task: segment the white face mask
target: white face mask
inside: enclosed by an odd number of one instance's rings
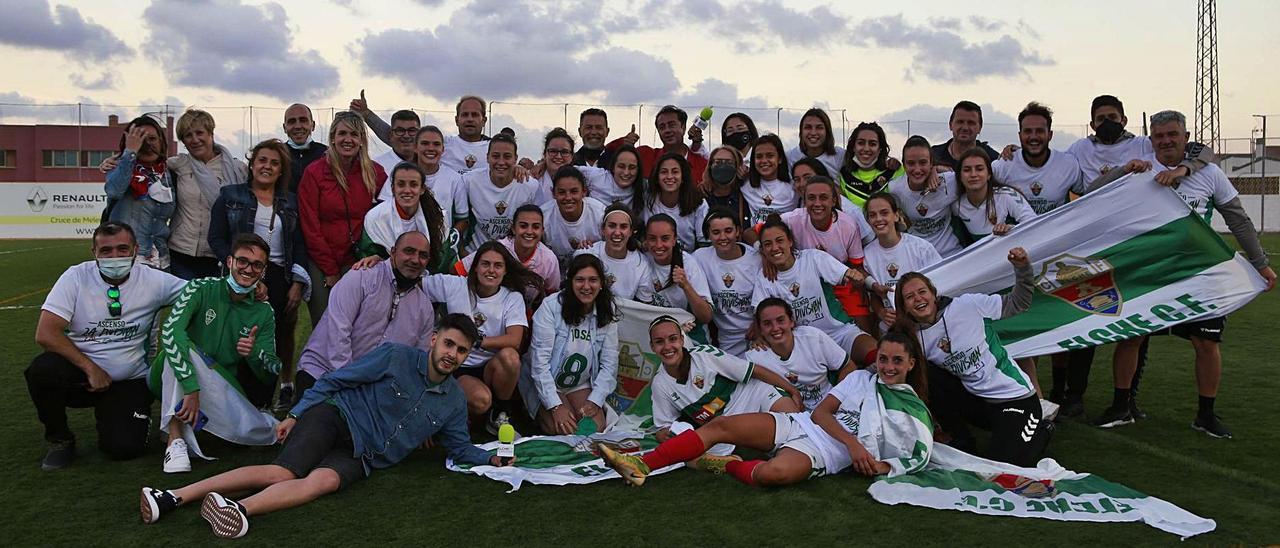
[[[106,278],[116,280],[126,277],[129,273],[136,259],[135,255],[129,257],[97,258],[96,262],[101,275]]]
[[[233,292],[238,295],[244,295],[252,292],[258,284],[257,280],[249,286],[241,286],[235,279],[234,274],[228,274],[226,281]]]

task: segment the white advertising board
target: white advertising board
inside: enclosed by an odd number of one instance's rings
[[[0,238],[8,239],[21,238],[88,238],[98,224],[107,202],[103,182],[93,183],[0,183]]]

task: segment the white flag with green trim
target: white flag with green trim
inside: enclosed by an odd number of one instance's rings
[[[1265,282],[1245,258],[1238,254],[1171,189],[1158,185],[1150,173],[1128,175],[1101,189],[1017,227],[1007,235],[989,237],[924,270],[942,295],[1007,292],[1013,284],[1012,268],[1006,260],[1009,248],[1024,247],[1032,260],[1036,286],[1031,307],[1020,315],[993,323],[1012,357],[1036,356],[1101,345],[1146,334],[1181,323],[1222,316],[1243,306],[1265,289]]]

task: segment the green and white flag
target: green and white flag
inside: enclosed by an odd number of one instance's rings
[[[1032,258],[1036,289],[1030,309],[1017,316],[993,323],[1012,357],[1037,356],[1110,343],[1142,335],[1180,323],[1222,316],[1243,306],[1265,289],[1265,282],[1254,268],[1217,235],[1203,219],[1193,213],[1175,192],[1154,182],[1154,173],[1132,174],[1084,197],[1021,225],[1006,236],[991,236],[924,270],[942,295],[1007,292],[1013,284],[1012,268],[1007,261],[1008,249],[1023,246]]]
[[[562,485],[585,484],[611,479],[620,479],[619,474],[605,464],[594,449],[595,443],[604,443],[620,453],[644,454],[659,445],[652,434],[643,434],[635,432],[615,431],[601,434],[554,436],[536,436],[523,438],[515,442],[515,465],[506,467],[459,465],[449,459],[446,464],[449,470],[474,474],[510,484],[513,491],[518,490],[524,482],[543,485]],[[683,462],[651,472],[661,474],[682,467]],[[479,447],[487,451],[496,451],[500,442],[495,441]]]
[[[1142,522],[1156,528],[1185,538],[1214,530],[1217,526],[1214,520],[1200,517],[1168,502],[1090,474],[1073,472],[1062,467],[1052,459],[1042,459],[1036,468],[1022,468],[973,456],[941,444],[934,444],[929,465],[922,471],[889,478],[881,477],[868,488],[869,494],[877,501],[889,505],[906,504],[945,510],[956,510],[992,515],[1048,519],[1062,521],[1112,522]]]

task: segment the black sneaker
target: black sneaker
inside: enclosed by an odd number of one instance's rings
[[[1139,408],[1136,402],[1136,399],[1131,399],[1129,403],[1129,412],[1133,419],[1138,420],[1144,420],[1148,418],[1147,414]]]
[[[41,463],[41,469],[44,471],[52,471],[61,469],[67,467],[74,459],[76,455],[75,440],[56,442],[49,443],[47,452]]]
[[[1058,419],[1081,417],[1085,415],[1085,408],[1083,402],[1077,399],[1069,399],[1066,401],[1061,403],[1061,406],[1058,412]]]
[[[1205,433],[1215,438],[1226,439],[1232,438],[1232,434],[1220,420],[1216,414],[1209,414],[1207,415],[1198,415],[1192,424],[1192,428]]]
[[[1104,410],[1101,415],[1094,420],[1093,424],[1098,427],[1103,428],[1109,428],[1131,424],[1135,421],[1127,405],[1120,407],[1113,405]]]
[[[201,508],[201,515],[210,525],[214,534],[221,538],[241,538],[247,533],[249,526],[247,511],[240,503],[211,491],[204,499]]]
[[[153,524],[163,516],[177,507],[178,501],[176,497],[169,491],[156,489],[144,486],[141,490],[141,500],[140,507],[141,517],[144,524]]]

